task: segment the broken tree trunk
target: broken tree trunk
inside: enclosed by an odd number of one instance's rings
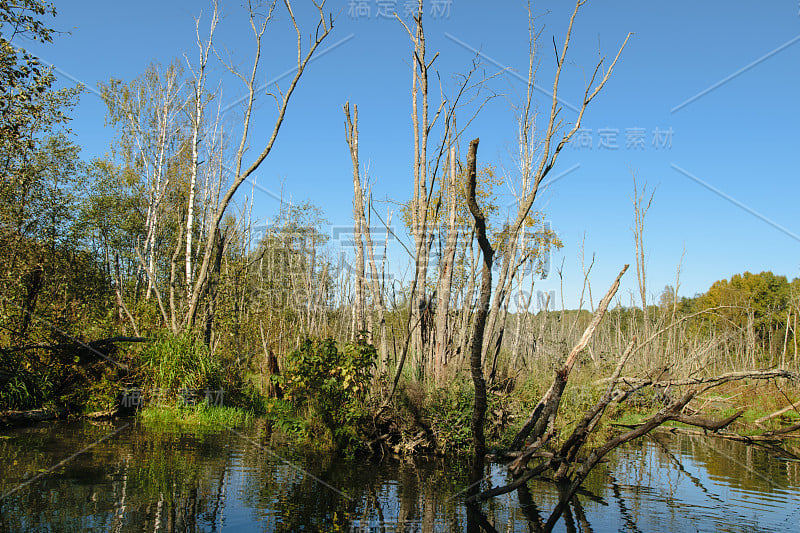
[[[446,245],[442,256],[437,289],[437,295],[435,317],[435,330],[433,351],[434,369],[434,376],[437,383],[441,383],[443,379],[444,368],[450,357],[451,351],[452,327],[448,327],[451,322],[449,316],[451,305],[451,291],[456,249],[460,229],[456,226],[457,203],[456,148],[452,145],[449,155],[448,208]]]
[[[475,391],[472,424],[474,451],[476,458],[483,457],[485,450],[485,443],[483,427],[487,405],[485,380],[483,376],[482,357],[484,332],[491,294],[491,270],[494,251],[486,235],[486,226],[485,217],[476,200],[476,158],[479,139],[475,138],[470,143],[467,161],[467,202],[475,223],[475,235],[481,249],[483,257],[482,276],[479,303],[475,315],[475,319],[470,348],[470,354],[471,372]]]
[[[53,409],[37,409],[25,411],[8,411],[0,413],[0,426],[5,425],[28,424],[37,422],[57,419],[67,415],[67,409],[63,407],[58,407]]]
[[[557,372],[552,385],[536,406],[523,427],[517,435],[510,446],[510,450],[520,450],[529,437],[535,441],[545,434],[548,427],[552,426],[559,407],[560,401],[571,371],[579,355],[587,345],[593,334],[603,317],[611,300],[618,290],[621,278],[630,265],[625,265],[608,291],[599,304],[594,316],[579,342],[571,351],[564,364]]]

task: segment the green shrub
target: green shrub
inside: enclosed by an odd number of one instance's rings
[[[432,428],[436,436],[437,448],[443,452],[469,449],[472,443],[471,421],[474,408],[474,389],[471,381],[464,379],[455,379],[446,386],[433,391],[428,409],[432,424]],[[487,414],[491,415],[491,410],[487,409]]]
[[[271,403],[271,415],[281,428],[314,439],[314,444],[322,448],[333,447],[342,450],[351,450],[359,444],[362,426],[368,415],[366,400],[377,355],[376,348],[361,337],[356,342],[348,343],[340,351],[334,339],[305,338],[299,349],[288,354],[284,376],[277,378],[285,390],[285,400]]]
[[[10,376],[0,384],[0,410],[9,409],[30,409],[42,406],[53,394],[53,384],[48,373],[39,373],[35,374],[22,370]]]

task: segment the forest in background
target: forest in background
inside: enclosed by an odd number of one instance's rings
[[[197,50],[167,65],[154,64],[134,80],[111,79],[100,85],[116,140],[106,157],[85,161],[68,125],[83,87],[57,89],[53,71],[11,43],[12,38],[52,42],[54,6],[36,0],[1,4],[0,81],[3,87],[0,132],[3,177],[0,190],[0,410],[61,409],[74,414],[115,410],[131,390],[139,391],[145,402],[193,403],[223,390],[225,403],[271,418],[284,433],[320,440],[329,447],[440,451],[469,447],[484,422],[473,418],[481,394],[489,442],[505,444],[522,429],[526,415],[598,314],[597,288],[589,282],[593,263],[586,264],[580,311],[549,301],[533,312],[533,283],[549,266],[549,252],[563,245],[533,205],[540,186],[581,124],[584,111],[603,88],[624,48],[599,63],[587,85],[580,111],[567,120],[557,103],[558,77],[570,39],[562,46],[549,122],[537,125],[534,114],[535,34],[531,17],[529,90],[517,109],[518,176],[499,176],[491,165],[470,163],[463,132],[494,94],[485,90],[491,80],[474,64],[451,95],[433,88],[435,54],[425,50],[422,4],[408,32],[414,59],[411,101],[414,159],[408,173],[410,197],[384,219],[373,206],[370,181],[359,158],[357,106],[343,102],[343,121],[354,172],[341,183],[353,187],[353,257],[342,263],[326,246],[331,230],[320,207],[285,202],[269,227],[253,222],[251,176],[271,152],[296,85],[335,23],[323,5],[316,6],[316,20],[297,20],[288,1],[253,5],[249,15],[254,63],[239,71],[214,53],[217,12],[197,22]],[[680,276],[653,301],[645,267],[646,214],[654,195],[634,180],[633,245],[639,292],[627,305],[617,296],[590,334],[576,368],[579,386],[568,389],[565,411],[589,408],[624,354],[626,374],[656,384],[747,371],[797,368],[797,316],[800,311],[800,281],[768,272],[739,274],[692,298],[679,297]],[[297,74],[269,97],[258,93],[262,41],[276,9],[287,10],[297,35]],[[414,277],[401,282],[390,278],[381,245],[390,240],[374,228],[391,229],[390,218],[402,220]],[[208,80],[209,64],[221,60],[245,93],[238,124],[221,118],[219,88]],[[496,205],[497,189],[512,179],[519,193],[513,218],[502,220]],[[643,409],[658,408],[674,399],[666,386],[638,399]],[[796,389],[775,381],[775,398],[764,410],[797,400]],[[272,134],[262,146],[251,137],[251,120],[272,120]],[[258,97],[274,99],[275,111],[270,117],[255,106]],[[528,302],[510,302],[523,290]]]

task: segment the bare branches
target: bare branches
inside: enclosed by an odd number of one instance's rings
[[[359,330],[365,330],[364,319],[368,318],[369,330],[373,344],[375,332],[373,310],[378,313],[378,326],[381,342],[380,341],[381,370],[386,368],[388,353],[388,344],[384,311],[384,301],[382,296],[374,253],[373,243],[367,215],[371,209],[371,194],[365,207],[364,189],[368,186],[362,183],[360,177],[358,137],[358,109],[355,105],[351,116],[349,102],[344,104],[345,122],[345,133],[353,167],[354,207],[354,240],[356,244],[356,293],[355,312],[360,323]],[[365,261],[368,261],[370,270],[370,289],[373,309],[368,308],[366,301]],[[366,247],[366,259],[364,252]]]
[[[655,192],[655,190],[651,191],[649,198],[646,203],[644,201],[646,194],[647,185],[645,184],[640,191],[637,186],[635,173],[631,172],[633,178],[634,192],[633,200],[635,220],[633,231],[635,244],[637,277],[641,302],[645,320],[644,319],[645,328],[649,327],[647,298],[646,289],[646,264],[644,250],[644,219],[652,204]],[[646,328],[645,335],[649,334]]]
[[[557,65],[551,95],[550,114],[547,127],[544,133],[538,165],[533,164],[534,155],[531,136],[533,126],[531,91],[534,83],[534,62],[535,42],[529,43],[529,72],[527,97],[520,119],[520,154],[523,177],[523,191],[518,203],[515,217],[508,230],[508,237],[498,280],[498,287],[492,307],[487,326],[487,346],[493,336],[501,306],[505,298],[505,293],[513,283],[514,268],[511,263],[518,236],[531,210],[541,183],[553,168],[561,151],[580,128],[583,116],[588,106],[605,85],[631,34],[627,36],[618,51],[613,62],[603,74],[601,80],[595,85],[596,77],[601,70],[604,58],[597,63],[592,76],[585,88],[581,105],[572,128],[555,141],[562,129],[563,120],[559,116],[562,109],[559,99],[559,87],[562,71],[572,35],[573,26],[579,10],[585,4],[585,0],[579,0],[576,4],[570,19],[564,43],[559,54],[557,50]],[[529,37],[535,41],[532,15],[529,10]],[[535,165],[536,171],[530,172]]]
[[[517,228],[521,226],[522,222],[529,212],[537,193],[541,182],[554,166],[558,156],[563,148],[580,128],[583,116],[588,106],[603,88],[608,81],[615,65],[632,34],[628,34],[618,50],[612,63],[604,73],[600,82],[594,85],[595,80],[605,58],[601,58],[595,68],[592,76],[585,89],[583,99],[576,119],[572,127],[558,142],[551,154],[551,147],[555,136],[559,131],[561,122],[556,120],[561,111],[558,98],[559,85],[564,62],[571,39],[574,22],[580,7],[585,4],[585,0],[577,2],[570,20],[567,32],[558,62],[553,85],[550,114],[547,128],[544,134],[543,149],[533,183],[532,188],[524,202],[520,206],[515,224]],[[532,65],[529,69],[529,75],[532,75]]]
[[[559,466],[555,479],[565,479],[569,464],[577,457],[578,452],[600,420],[609,404],[616,399],[615,388],[623,368],[630,356],[636,341],[634,336],[619,361],[604,395],[592,409],[588,410],[571,435],[562,446],[559,454],[567,460]]]
[[[246,82],[248,96],[242,126],[242,135],[236,157],[235,166],[235,176],[232,183],[223,196],[209,226],[209,232],[206,237],[203,261],[197,276],[188,310],[184,321],[184,325],[190,325],[195,319],[201,291],[207,281],[213,249],[220,223],[228,206],[239,187],[262,163],[272,150],[285,117],[291,97],[299,81],[317,49],[334,27],[328,21],[324,9],[324,2],[316,5],[319,16],[318,24],[322,24],[323,31],[315,33],[315,38],[304,55],[298,26],[291,8],[290,0],[284,0],[284,4],[289,12],[292,22],[298,34],[297,45],[297,69],[288,87],[281,95],[278,113],[273,124],[272,133],[259,154],[247,168],[243,170],[243,159],[249,136],[249,129],[256,91],[255,82],[261,51],[261,38],[272,16],[272,9],[258,30],[254,21],[254,13],[251,5],[250,18],[254,34],[255,57],[250,75]]]

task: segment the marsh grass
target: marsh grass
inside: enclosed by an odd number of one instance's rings
[[[140,370],[142,386],[147,389],[173,392],[183,389],[201,390],[219,388],[223,381],[221,365],[219,359],[212,357],[209,348],[199,340],[188,334],[175,335],[165,334],[159,337],[140,354]]]
[[[223,406],[212,406],[204,402],[193,406],[185,405],[154,405],[146,407],[137,414],[138,419],[146,426],[157,428],[179,428],[183,429],[200,428],[218,430],[235,427],[245,427],[254,421],[253,413],[242,408]]]

